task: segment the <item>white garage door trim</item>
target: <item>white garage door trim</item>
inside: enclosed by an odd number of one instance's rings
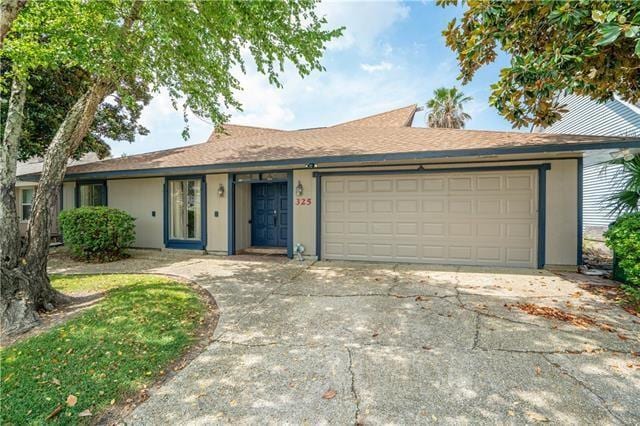
[[[530,266],[543,268],[545,263],[546,195],[546,170],[550,170],[550,164],[525,165],[455,168],[404,170],[349,171],[335,172],[315,172],[317,201],[316,208],[317,219],[316,224],[316,252],[319,259],[325,257],[323,250],[323,232],[326,225],[323,215],[323,210],[326,196],[322,178],[326,176],[334,176],[372,178],[381,175],[406,175],[459,173],[458,174],[490,172],[529,171],[537,171],[537,177],[534,172],[534,187],[531,197],[534,203],[534,209],[537,209],[537,217],[531,219],[536,229],[535,241],[533,257],[527,265],[521,264],[517,266]],[[395,261],[427,263],[444,263],[442,262],[433,262],[428,259],[414,259],[410,257],[404,258],[396,256],[393,260],[389,259],[386,261]],[[398,181],[401,176],[397,176],[393,178]],[[465,262],[456,261],[457,264],[465,264]],[[512,267],[518,262],[511,262]],[[336,258],[336,256],[326,256],[330,258]],[[383,255],[379,260],[385,260]],[[484,264],[490,265],[491,261]]]

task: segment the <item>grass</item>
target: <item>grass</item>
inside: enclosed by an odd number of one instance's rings
[[[147,275],[94,275],[90,276],[52,276],[52,286],[68,294],[107,290],[106,297],[94,307],[47,332],[17,343],[0,352],[0,424],[44,424],[46,417],[61,403],[62,411],[48,423],[61,424],[89,423],[91,418],[77,416],[88,408],[94,417],[113,403],[122,402],[156,379],[170,363],[180,357],[195,339],[194,334],[204,317],[205,307],[193,289],[167,278]],[[72,407],[65,404],[69,395],[77,396],[77,403]]]

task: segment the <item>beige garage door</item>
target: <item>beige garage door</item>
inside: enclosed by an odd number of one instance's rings
[[[423,263],[536,267],[537,215],[537,172],[533,170],[493,172],[465,172],[406,175],[328,175],[322,177],[321,247],[323,259],[394,261]]]

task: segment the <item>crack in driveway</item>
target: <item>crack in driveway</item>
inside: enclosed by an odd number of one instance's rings
[[[598,399],[601,404],[610,415],[622,424],[627,423],[621,419],[617,414],[612,411],[605,399],[584,382],[573,375],[566,369],[562,367],[559,363],[554,362],[548,358],[547,354],[542,354],[542,357],[552,366],[558,370],[561,374],[565,375],[570,378],[576,383],[591,394]]]

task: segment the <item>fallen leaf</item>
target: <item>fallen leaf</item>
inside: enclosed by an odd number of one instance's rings
[[[515,414],[512,410],[508,410],[508,415],[511,416],[515,416]]]
[[[537,305],[529,303],[516,303],[518,304],[511,305],[531,315],[544,317],[549,319],[553,319],[569,323],[575,326],[586,328],[587,327],[597,325],[595,320],[587,316],[581,315],[576,315],[556,308]],[[607,325],[605,323],[599,326],[602,327]]]
[[[431,350],[431,348],[427,346],[422,346],[422,349],[425,350]]]
[[[66,402],[67,406],[72,407],[76,405],[77,401],[78,400],[76,396],[72,394],[71,394],[67,396]]]
[[[628,337],[624,335],[620,334],[616,335],[620,338],[618,339],[624,340],[628,340]]]
[[[87,409],[78,414],[78,417],[87,417],[92,416],[91,410]]]
[[[378,336],[379,334],[380,333],[375,333],[371,336],[374,338]]]
[[[537,376],[540,376],[541,374],[541,368],[538,366],[536,366],[535,372]]]
[[[328,400],[332,399],[337,395],[337,391],[333,389],[328,389],[322,396],[323,399],[327,399]]]
[[[60,384],[61,384],[59,380],[55,378],[54,377],[51,381],[51,383],[56,384],[54,385],[60,386]]]
[[[235,400],[233,400],[229,403],[231,404],[229,405],[233,407],[237,405],[237,401]]]
[[[115,403],[115,399],[113,399],[110,401],[110,405],[114,405]]]

